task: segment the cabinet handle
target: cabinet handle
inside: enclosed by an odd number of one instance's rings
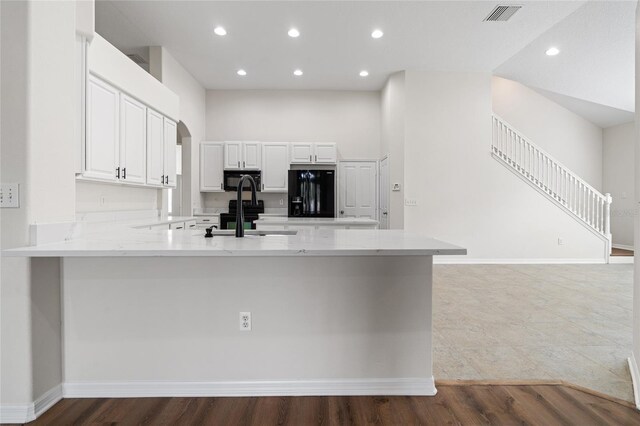
[[[315,156],[315,162],[317,162],[317,153]]]
[[[243,163],[243,168],[246,168],[246,164],[244,160]]]
[[[119,179],[120,179],[120,167],[117,167],[116,170],[116,178]]]
[[[220,189],[225,189],[223,187],[223,183],[220,184]]]
[[[240,161],[238,161],[238,168],[240,168]]]
[[[312,155],[310,155],[310,162],[312,162]]]
[[[264,182],[262,185],[262,190],[264,190],[265,186]]]
[[[126,179],[126,167],[122,169],[123,177],[123,179]]]

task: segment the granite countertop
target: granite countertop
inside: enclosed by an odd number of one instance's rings
[[[205,239],[201,230],[155,231],[156,230],[123,229],[118,231],[55,243],[4,250],[2,256],[26,257],[142,257],[165,256],[169,257],[186,256],[345,256],[434,255],[465,255],[467,250],[451,244],[403,230],[316,230],[300,231],[295,235],[248,236],[237,238],[233,236],[217,236]]]

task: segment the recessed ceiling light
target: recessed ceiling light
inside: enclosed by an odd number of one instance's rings
[[[360,71],[359,75],[362,77],[367,77],[369,74],[369,72],[365,70],[361,70],[363,71]]]
[[[288,35],[293,38],[299,37],[300,33],[296,28],[292,28],[288,31]]]
[[[295,69],[297,70],[294,70],[293,74],[296,76],[301,76],[303,75],[303,71],[299,69]]]
[[[560,52],[560,50],[556,47],[551,47],[544,53],[549,56],[554,56],[559,54]]]
[[[246,76],[247,74],[247,72],[243,69],[239,69],[237,72],[238,75],[241,76]]]
[[[214,33],[219,36],[224,36],[227,34],[226,30],[222,27],[220,26],[218,26],[214,28]]]
[[[384,34],[380,29],[376,29],[371,33],[371,37],[375,39],[377,39],[381,38]]]

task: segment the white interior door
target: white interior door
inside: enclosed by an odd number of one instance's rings
[[[379,190],[379,213],[380,229],[389,229],[389,192],[390,188],[389,183],[389,158],[387,156],[381,160],[380,165]]]
[[[339,171],[339,213],[338,217],[351,217],[376,219],[377,205],[377,163],[374,161],[356,161],[352,162],[340,162]]]

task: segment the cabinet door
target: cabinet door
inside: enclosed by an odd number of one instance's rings
[[[120,100],[120,154],[121,180],[125,182],[138,183],[145,184],[146,174],[146,107],[140,103],[126,95],[122,94]]]
[[[117,89],[91,75],[88,79],[86,109],[86,132],[85,168],[83,175],[87,177],[112,181],[117,179],[117,168],[119,168],[119,93]]]
[[[147,177],[146,181],[148,185],[162,186],[164,179],[164,127],[163,116],[151,109],[147,109],[147,173]]]
[[[290,146],[290,155],[291,163],[308,164],[313,162],[313,143],[292,143]]]
[[[314,143],[314,163],[335,164],[337,161],[337,151],[335,143]]]
[[[217,143],[203,142],[200,146],[200,191],[205,192],[224,192],[223,183],[223,167],[224,145],[223,143]]]
[[[242,147],[242,169],[249,170],[261,170],[261,159],[262,155],[261,144],[258,142],[243,142]]]
[[[262,192],[282,192],[286,193],[288,190],[288,172],[289,168],[288,153],[288,143],[264,143],[262,149],[262,171],[261,175],[262,181]]]
[[[170,187],[176,187],[177,180],[176,175],[177,165],[176,161],[177,153],[176,151],[177,147],[177,126],[175,122],[164,117],[164,164],[165,186]]]
[[[235,169],[241,169],[242,153],[242,142],[225,142],[224,151],[224,170]]]

